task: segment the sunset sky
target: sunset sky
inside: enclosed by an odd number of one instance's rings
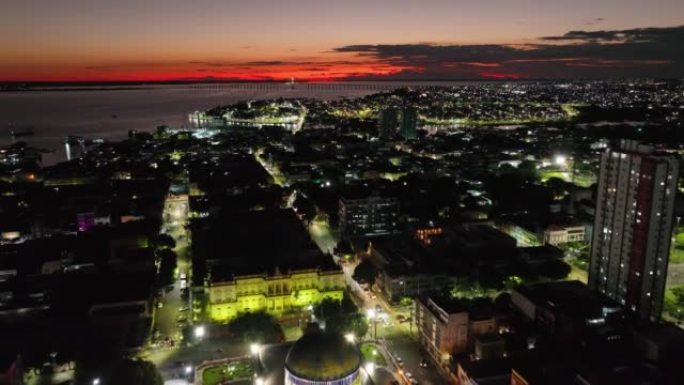
[[[86,81],[202,79],[279,80],[294,77],[301,80],[371,79],[585,78],[604,77],[684,77],[684,0],[415,0],[243,0],[8,0],[0,9],[0,81]]]

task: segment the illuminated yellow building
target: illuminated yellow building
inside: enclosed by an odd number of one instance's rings
[[[328,298],[341,300],[344,292],[344,276],[341,270],[323,271],[317,269],[293,270],[287,274],[239,276],[229,281],[211,282],[208,287],[209,297],[209,314],[212,320],[220,322],[229,320],[240,313],[264,310],[277,317],[281,316],[286,312],[299,310]]]

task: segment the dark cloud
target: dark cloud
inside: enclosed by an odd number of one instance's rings
[[[276,61],[253,61],[245,63],[246,65],[259,66],[268,66],[279,65],[286,64],[284,63],[286,62],[274,60]]]
[[[210,67],[224,67],[230,65],[230,63],[222,62],[218,62],[198,61],[192,61],[188,64]]]
[[[541,38],[539,44],[510,45],[504,44],[460,45],[411,44],[389,45],[353,45],[336,48],[335,52],[354,53],[361,57],[399,66],[414,68],[414,70],[404,71],[394,76],[400,77],[431,78],[522,77],[545,78],[549,77],[572,78],[615,77],[684,77],[684,26],[664,28],[648,28],[607,31],[571,31],[561,36],[548,36]]]
[[[623,30],[613,30],[607,31],[603,30],[595,31],[571,31],[561,36],[552,36],[542,37],[541,40],[554,41],[577,41],[591,43],[600,42],[647,43],[656,44],[660,43],[673,44],[680,42],[684,39],[684,25],[679,27],[661,28],[642,28]]]

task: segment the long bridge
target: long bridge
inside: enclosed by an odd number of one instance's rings
[[[184,84],[183,87],[200,90],[244,89],[247,90],[285,90],[289,89],[303,91],[309,90],[313,91],[326,90],[350,90],[387,91],[405,87],[411,87],[450,86],[449,82],[348,82],[304,82],[300,83],[296,82],[249,82],[225,83],[219,82],[217,83],[200,83]]]

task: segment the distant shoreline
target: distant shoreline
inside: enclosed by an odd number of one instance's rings
[[[518,84],[533,83],[573,83],[596,82],[619,82],[625,80],[615,79],[457,79],[405,80],[377,79],[373,80],[352,79],[354,80],[306,81],[291,83],[280,81],[249,81],[227,80],[188,80],[144,82],[140,81],[76,82],[0,82],[0,93],[13,92],[57,92],[100,91],[135,91],[153,89],[159,87],[189,87],[201,89],[214,86],[218,87],[257,88],[271,88],[332,87],[336,86],[363,87],[364,85],[377,90],[388,89],[389,84],[393,89],[412,86],[433,87],[468,84],[499,84],[514,83]],[[684,79],[643,79],[634,81],[663,83],[682,82]]]
[[[230,80],[208,79],[206,80],[177,80],[155,81],[30,81],[0,81],[0,89],[6,90],[11,89],[28,89],[40,87],[48,88],[63,87],[73,88],[80,87],[87,89],[91,87],[118,87],[122,89],[127,89],[131,87],[142,87],[172,85],[209,85],[213,84],[260,85],[291,85],[287,81],[265,80],[261,81],[249,80]],[[295,81],[295,85],[311,84],[343,84],[348,83],[352,84],[375,83],[420,84],[433,83],[518,83],[541,82],[616,82],[623,81],[627,79],[571,79],[527,78],[521,79],[504,78],[500,79],[357,79],[331,80]],[[645,78],[631,80],[646,82],[650,81],[659,82],[683,81],[684,79],[661,79]]]

